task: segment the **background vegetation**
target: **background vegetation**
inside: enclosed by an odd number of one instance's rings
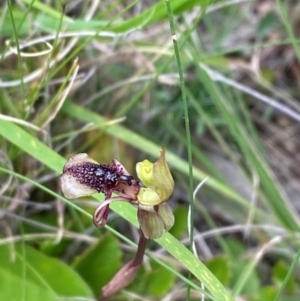
[[[0,2],[0,157],[1,234],[0,244],[0,300],[96,300],[102,288],[134,253],[138,232],[135,207],[125,204],[114,204],[107,228],[99,230],[91,223],[91,215],[103,195],[70,201],[62,197],[58,178],[67,159],[76,153],[85,152],[100,163],[108,163],[116,157],[135,175],[135,164],[145,158],[155,161],[162,146],[166,147],[168,160],[177,185],[170,201],[176,218],[175,226],[159,240],[150,242],[145,264],[132,284],[116,296],[114,300],[201,300],[205,295],[206,300],[278,300],[291,301],[300,299],[299,238],[299,162],[300,80],[299,15],[300,7],[298,1],[247,0],[211,1],[170,0],[172,14],[167,9],[168,1],[136,1],[76,0],[68,1],[9,0]],[[174,19],[180,65],[176,59],[170,25]],[[187,97],[187,105],[183,103],[182,90]],[[191,139],[186,133],[187,120]],[[182,69],[183,81],[178,80]]]

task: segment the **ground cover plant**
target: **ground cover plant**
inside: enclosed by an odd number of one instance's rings
[[[300,208],[299,197],[299,117],[299,5],[297,1],[196,0],[132,1],[77,0],[69,1],[6,0],[0,7],[0,197],[1,202],[0,273],[0,300],[241,300],[300,300],[299,242]],[[173,215],[161,215],[163,222],[157,233],[143,223],[146,209],[138,196],[140,187],[153,188],[139,173],[140,162],[157,162],[162,154],[174,180],[160,178],[159,183],[171,189],[163,199],[172,209]],[[64,197],[60,183],[60,177],[69,159],[85,152],[106,181],[116,181],[101,187],[96,194]],[[111,202],[108,217],[101,204],[114,196],[112,191],[129,202]],[[135,264],[127,283],[125,277],[130,262]],[[151,210],[156,211],[161,204],[156,203]]]

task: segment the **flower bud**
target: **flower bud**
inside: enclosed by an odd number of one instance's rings
[[[101,228],[105,226],[107,221],[109,210],[109,203],[108,205],[102,206],[100,205],[95,211],[93,215],[93,221],[94,225],[98,228]]]

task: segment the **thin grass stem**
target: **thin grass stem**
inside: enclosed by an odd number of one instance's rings
[[[193,193],[194,189],[193,176],[193,170],[192,147],[191,136],[190,131],[189,116],[187,100],[185,85],[183,74],[183,70],[180,55],[175,29],[175,26],[174,22],[172,9],[169,0],[165,0],[166,7],[169,20],[170,27],[174,49],[175,55],[178,71],[179,77],[179,81],[182,97],[182,103],[184,112],[184,116],[186,133],[186,144],[188,156],[189,174],[189,192],[190,208],[189,206],[190,212],[190,223],[189,228],[190,238],[189,247],[192,253],[193,252],[194,236],[194,202]],[[190,300],[190,287],[188,284],[187,289],[187,300]],[[189,271],[188,279],[191,279],[191,274]]]

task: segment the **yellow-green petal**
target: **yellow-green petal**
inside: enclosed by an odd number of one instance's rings
[[[153,163],[147,160],[145,160],[136,164],[136,171],[139,178],[147,188],[154,184],[155,178],[154,180],[153,173]]]
[[[158,160],[154,164],[146,160],[140,162],[136,165],[136,169],[138,176],[145,186],[152,190],[156,192],[159,197],[159,203],[150,193],[148,197],[148,195],[144,195],[144,192],[140,192],[141,196],[137,198],[144,204],[151,205],[155,205],[159,204],[168,200],[172,193],[174,189],[174,181],[171,174],[167,163],[165,157],[165,149],[163,148],[160,156]]]
[[[160,204],[161,202],[160,196],[153,190],[149,188],[141,188],[137,196],[138,202],[143,205],[148,206],[154,206]]]

